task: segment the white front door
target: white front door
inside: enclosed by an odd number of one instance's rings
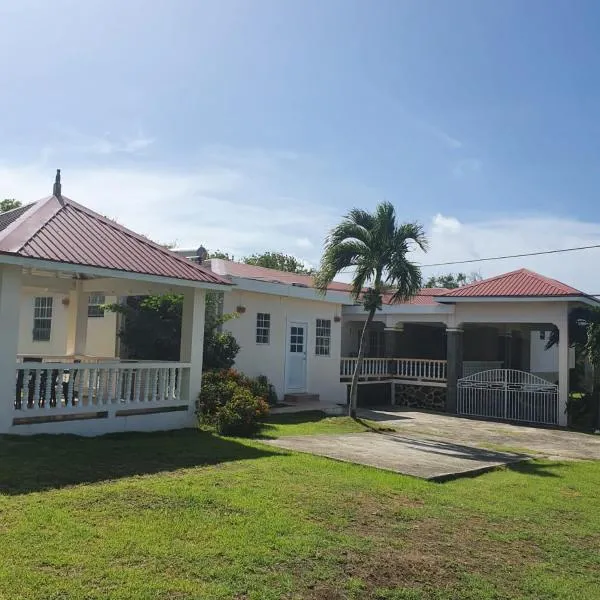
[[[286,391],[295,392],[306,392],[307,350],[307,323],[291,322],[288,325],[287,345],[286,368]]]

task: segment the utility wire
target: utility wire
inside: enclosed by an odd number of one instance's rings
[[[434,267],[456,265],[463,264],[484,262],[516,258],[553,254],[576,251],[591,249],[600,248],[600,244],[594,244],[585,246],[534,252],[500,256],[480,258],[474,259],[436,263],[420,265],[422,268],[429,267]]]

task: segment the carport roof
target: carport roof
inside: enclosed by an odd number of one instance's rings
[[[526,269],[521,269],[463,286],[448,292],[436,298],[439,302],[456,301],[462,299],[489,298],[540,298],[589,298],[584,292],[556,280]]]

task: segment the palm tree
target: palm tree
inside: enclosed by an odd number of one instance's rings
[[[351,385],[349,415],[355,419],[357,409],[358,381],[364,358],[366,333],[377,310],[381,309],[383,293],[389,289],[392,293],[391,302],[404,302],[416,295],[422,286],[422,275],[419,267],[407,259],[408,252],[416,248],[427,251],[428,243],[422,226],[418,223],[397,223],[395,209],[390,202],[381,202],[372,213],[358,209],[351,210],[336,227],[331,230],[325,242],[324,252],[315,281],[316,287],[325,294],[328,286],[339,273],[349,269],[354,271],[351,294],[355,302],[360,302],[368,314],[361,335],[358,355]]]

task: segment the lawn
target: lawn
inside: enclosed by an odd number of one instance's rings
[[[221,438],[207,432],[188,430],[180,432],[110,436],[94,439],[66,437],[0,438],[0,599],[162,598],[253,599],[439,599],[474,600],[518,598],[595,599],[600,598],[600,462],[537,462],[439,485],[383,471],[275,449],[255,441]],[[269,423],[264,436],[361,430],[363,426],[344,418],[327,418],[314,413],[301,420],[294,416]]]

